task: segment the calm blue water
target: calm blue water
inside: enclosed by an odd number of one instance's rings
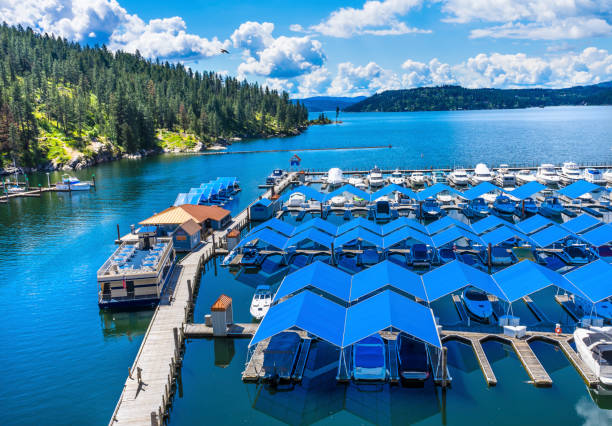
[[[217,176],[237,175],[244,189],[232,209],[237,212],[262,191],[256,187],[274,167],[287,167],[292,152],[222,156],[161,156],[144,160],[115,162],[76,173],[82,179],[89,179],[94,172],[99,186],[94,193],[45,194],[41,197],[14,200],[0,206],[0,311],[4,323],[0,336],[0,365],[4,366],[0,389],[3,424],[107,424],[152,312],[102,314],[97,307],[96,271],[113,249],[117,223],[125,234],[131,225],[169,206],[177,194]],[[559,366],[551,375],[555,383],[552,389],[536,389],[525,381],[524,372],[510,351],[493,365],[501,385],[488,390],[469,350],[456,343],[450,350],[459,365],[452,368],[453,388],[446,393],[445,405],[439,389],[412,390],[398,389],[363,394],[359,389],[330,386],[325,376],[313,378],[313,387],[291,393],[271,395],[269,390],[243,384],[240,380],[247,341],[236,341],[231,347],[203,339],[188,344],[183,371],[182,396],[175,401],[170,423],[189,424],[211,421],[238,423],[311,422],[380,423],[473,424],[547,421],[562,424],[610,424],[610,412],[597,408],[575,371],[559,353],[544,345],[541,349],[545,364]],[[232,145],[231,150],[393,145],[389,150],[301,152],[304,168],[369,168],[375,163],[383,167],[421,167],[440,165],[536,161],[611,161],[612,107],[575,107],[508,111],[342,114],[342,125],[318,126],[295,138],[258,140]],[[247,310],[255,277],[237,277],[211,264],[203,281],[195,314],[200,320],[220,292],[226,292],[236,300],[236,320],[248,320]],[[31,183],[46,183],[46,175],[30,176]]]

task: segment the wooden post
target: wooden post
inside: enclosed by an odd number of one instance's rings
[[[447,374],[447,352],[448,348],[444,345],[442,348],[442,384],[443,388],[447,386],[448,385]]]
[[[490,242],[488,245],[488,273],[491,274],[492,264],[492,246]]]
[[[524,218],[525,214],[525,201],[523,198],[522,203],[522,215]]]
[[[151,422],[151,426],[158,426],[157,417],[157,415],[153,410],[150,414]]]
[[[423,201],[419,201],[419,219],[422,219],[423,217],[423,212],[422,208],[423,204]]]
[[[95,174],[92,174],[92,180],[93,186],[95,189],[96,185],[96,181]]]
[[[178,330],[175,326],[173,329],[174,338],[175,342],[175,345],[178,349],[179,345],[179,341]]]
[[[138,367],[137,368],[137,379],[139,386],[142,382],[142,368]]]
[[[128,375],[129,379],[133,379],[132,376],[132,371],[131,367],[128,367]]]
[[[116,225],[117,229],[117,238],[119,242],[121,239],[119,224]]]
[[[188,300],[189,304],[191,304],[192,296],[192,288],[191,284],[192,284],[190,279],[187,280],[188,294]]]

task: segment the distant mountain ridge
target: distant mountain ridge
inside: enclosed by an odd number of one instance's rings
[[[493,109],[507,109],[569,105],[612,105],[612,81],[588,86],[578,86],[561,89],[469,89],[458,86],[447,86],[429,87],[401,90],[391,90],[380,93],[346,107],[345,112],[385,112],[418,111],[470,110]]]
[[[319,96],[300,99],[292,99],[294,103],[298,101],[306,107],[311,112],[335,111],[337,106],[342,110],[348,107],[367,98],[366,96],[350,97],[339,97]]]

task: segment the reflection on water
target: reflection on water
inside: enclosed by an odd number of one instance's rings
[[[100,316],[103,335],[106,338],[126,336],[131,340],[132,337],[144,335],[148,327],[151,318],[153,314],[153,310],[143,310],[124,312],[117,312],[100,310]]]
[[[225,368],[229,366],[235,354],[235,348],[234,339],[214,339],[214,365],[218,367]]]

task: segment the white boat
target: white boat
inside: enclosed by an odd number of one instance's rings
[[[13,194],[25,192],[25,188],[15,184],[13,184],[11,185],[6,187],[6,192],[9,194]]]
[[[371,187],[380,187],[384,185],[384,181],[382,173],[380,169],[376,166],[374,166],[367,178],[368,182]]]
[[[517,182],[517,183],[522,185],[533,181],[536,181],[536,176],[529,170],[524,169],[526,170],[521,170],[515,175]]]
[[[480,320],[486,320],[491,317],[493,310],[490,302],[486,293],[473,287],[469,287],[462,292],[462,300],[469,314]]]
[[[452,185],[460,187],[467,186],[469,183],[469,178],[467,172],[463,169],[457,169],[450,173],[451,174],[447,177],[449,181]]]
[[[605,179],[607,184],[612,184],[612,170],[606,170],[603,174],[604,179]]]
[[[363,180],[361,177],[357,176],[353,176],[348,179],[348,184],[356,187],[359,182],[363,182]]]
[[[443,204],[450,204],[453,200],[453,195],[448,191],[443,191],[439,193],[438,193],[436,197],[439,202]]]
[[[272,302],[272,295],[271,291],[270,286],[266,285],[259,285],[257,287],[251,303],[250,310],[250,314],[256,319],[262,319],[266,315]]]
[[[337,168],[331,168],[328,172],[327,178],[327,182],[330,188],[338,187],[342,185],[344,182],[343,174],[341,169]]]
[[[612,387],[612,327],[605,327],[594,330],[590,330],[582,328],[577,328],[573,333],[575,345],[578,353],[580,357],[594,374],[599,378],[601,384],[605,387]]]
[[[560,180],[565,184],[570,184],[577,181],[581,179],[581,174],[580,170],[575,162],[568,161],[570,162],[564,162],[561,169],[560,176]]]
[[[560,181],[560,177],[555,168],[552,164],[544,163],[537,169],[536,178],[537,181],[544,185],[551,186],[558,186]]]
[[[397,169],[391,174],[391,175],[389,179],[389,183],[394,184],[401,186],[403,186],[405,182],[405,179],[401,172]]]
[[[411,185],[417,187],[423,186],[425,183],[425,177],[422,172],[413,172],[409,178],[410,182]]]
[[[586,168],[583,173],[583,179],[588,182],[598,185],[604,186],[607,182],[603,175],[602,171],[598,169],[590,168]]]
[[[65,173],[62,177],[62,181],[56,184],[56,189],[62,191],[85,191],[90,189],[90,184],[86,182],[81,182],[78,178],[69,175]]]
[[[291,194],[286,204],[290,207],[298,207],[305,203],[306,199],[305,195],[301,193],[295,193]]]
[[[470,177],[470,182],[473,185],[477,185],[484,182],[491,182],[494,178],[491,172],[485,163],[480,163],[476,165],[474,172]]]
[[[512,172],[510,172],[507,164],[501,164],[495,176],[495,181],[497,185],[503,188],[514,187],[516,184],[516,175]]]
[[[331,198],[330,202],[333,207],[344,207],[347,201],[346,197],[339,195],[340,196],[335,196]]]
[[[481,197],[489,204],[491,204],[495,202],[498,196],[499,195],[495,192],[490,192],[483,194]]]

